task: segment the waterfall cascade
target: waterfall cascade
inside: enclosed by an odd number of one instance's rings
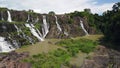
[[[57,27],[61,33],[62,30],[58,22],[57,16],[55,16],[56,20],[56,23]]]
[[[6,42],[4,37],[0,37],[0,52],[9,52],[15,50],[15,48],[13,48],[13,46],[9,43],[7,41]]]
[[[29,22],[30,18],[29,14],[28,13],[28,18],[26,22]]]
[[[39,20],[38,16],[35,21],[35,23],[39,21]]]
[[[41,38],[35,29],[33,24],[25,24],[26,27],[28,27],[33,35],[38,38],[39,41],[44,41],[42,37]]]
[[[18,35],[20,35],[20,32],[22,32],[21,28],[20,30],[14,23],[14,26],[17,30]]]
[[[12,22],[12,20],[11,16],[10,11],[7,11],[8,17],[8,22]]]
[[[25,35],[24,32],[23,33],[21,29],[17,27],[18,26],[14,24],[14,26],[17,30],[17,32],[19,36],[24,38],[28,40],[29,40],[29,42],[33,44],[33,41],[31,37],[30,39],[30,37]],[[20,31],[22,34],[23,35],[20,35]]]
[[[70,36],[69,35],[65,30],[64,33],[66,36]]]
[[[84,28],[83,21],[80,20],[80,24],[82,28],[86,35],[89,35],[86,29]]]
[[[48,25],[46,20],[46,16],[43,16],[43,29],[42,27],[43,38],[45,38],[49,31],[49,25]]]
[[[17,41],[16,40],[12,40],[12,42],[15,47],[15,48],[19,48],[20,47]]]

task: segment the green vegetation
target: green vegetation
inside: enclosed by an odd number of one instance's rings
[[[34,25],[37,29],[41,29],[41,23],[39,23],[41,22],[37,23]]]
[[[71,18],[69,20],[68,18],[68,23],[71,24],[75,21]]]
[[[49,52],[48,54],[43,53],[43,54],[34,55],[29,59],[22,60],[24,61],[27,62],[25,61],[32,63],[32,68],[59,68],[63,65],[67,65],[69,60],[70,60],[70,56],[69,55],[66,51],[61,49],[58,49],[53,52]]]
[[[69,53],[70,51],[71,56],[75,56],[79,51],[80,50],[85,53],[89,53],[93,51],[95,48],[97,44],[98,43],[91,40],[85,39],[74,39],[76,40],[72,39],[68,39],[70,40],[63,40],[57,43],[59,46],[62,46],[66,48]]]
[[[55,15],[55,12],[53,11],[51,11],[47,14],[50,15]]]
[[[70,39],[46,39],[46,41],[41,42],[34,45],[28,46],[23,47],[15,51],[20,52],[28,51],[30,53],[30,57],[23,60],[21,61],[24,62],[29,62],[31,63],[33,68],[59,68],[63,67],[68,68],[72,67],[72,65],[75,65],[80,66],[84,60],[88,53],[92,52],[95,48],[97,45],[96,39],[97,40],[102,36],[100,35],[92,35],[92,37],[90,36],[86,37],[88,36],[76,38]],[[88,39],[85,39],[86,38]]]
[[[25,27],[23,31],[26,35],[31,36],[32,35],[28,27]]]
[[[91,9],[84,9],[86,10],[82,12],[76,11],[75,11],[72,13],[68,14],[72,20],[74,17],[81,17],[85,19],[88,23],[89,26],[94,28],[95,30],[96,28],[97,33],[100,34],[101,34],[101,32],[99,28],[100,28],[102,19],[100,18],[102,17],[97,14],[92,14],[90,10]],[[70,19],[70,21],[71,21],[71,20]]]
[[[8,10],[8,9],[4,7],[0,7],[0,11],[4,11]]]
[[[119,45],[120,43],[120,29],[119,31],[120,27],[120,18],[119,20],[120,16],[120,2],[119,2],[115,4],[114,3],[112,11],[108,11],[103,13],[103,19],[102,28],[104,29],[101,29],[103,33],[105,36],[105,40],[111,42],[116,45]]]

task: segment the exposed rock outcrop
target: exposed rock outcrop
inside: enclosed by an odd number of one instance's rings
[[[26,62],[22,62],[19,60],[21,60],[28,57],[29,55],[30,54],[26,52],[22,53],[19,53],[19,54],[15,52],[10,52],[9,54],[5,55],[0,54],[0,68],[31,68],[31,64]]]
[[[120,66],[120,52],[115,51],[115,50],[105,48],[107,47],[102,46],[98,46],[98,47],[94,54],[92,55],[94,56],[89,56],[92,58],[90,59],[85,59],[85,60],[81,68],[119,68]]]

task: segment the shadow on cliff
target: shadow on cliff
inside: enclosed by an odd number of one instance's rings
[[[116,43],[115,43],[108,41],[103,37],[104,38],[100,38],[99,43],[100,41],[100,45],[107,47],[106,48],[115,50],[120,52],[120,42]]]

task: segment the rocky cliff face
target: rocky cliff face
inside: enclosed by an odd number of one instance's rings
[[[10,10],[5,8],[1,8],[0,11],[0,33],[1,41],[2,45],[10,44],[13,48],[18,48],[22,46],[23,45],[34,44],[36,42],[40,41],[44,41],[45,38],[70,38],[79,36],[83,36],[86,35],[86,31],[89,34],[94,34],[95,32],[95,30],[88,25],[87,21],[83,18],[79,17],[75,17],[71,18],[70,16],[66,14],[62,15],[58,15],[52,14],[54,15],[48,14],[43,14],[35,13],[32,11],[22,11]],[[3,52],[4,47],[2,46],[0,47],[1,51],[0,52]],[[79,25],[82,24],[83,26]],[[9,47],[10,49],[12,48],[10,47]],[[6,43],[3,43],[4,42]]]
[[[29,63],[22,62],[19,60],[21,60],[28,57],[29,55],[30,54],[26,52],[22,53],[19,53],[19,54],[15,52],[10,52],[10,53],[6,55],[4,54],[0,54],[0,68],[31,68],[31,64]]]
[[[112,49],[109,49],[103,46],[98,46],[96,50],[92,56],[89,56],[92,58],[86,59],[85,58],[83,65],[82,64],[81,68],[119,68],[120,66],[120,52],[117,51]]]

